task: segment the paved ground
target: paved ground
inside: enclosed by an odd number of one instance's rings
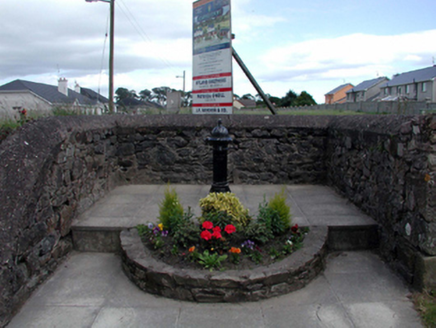
[[[287,295],[252,303],[222,304],[199,304],[172,300],[144,293],[126,278],[121,269],[121,262],[118,255],[106,253],[85,253],[73,252],[68,259],[45,284],[37,290],[11,322],[8,327],[181,327],[358,327],[422,327],[419,318],[407,296],[410,292],[407,287],[379,258],[375,253],[368,251],[353,252],[337,252],[329,255],[326,269],[322,274],[303,289]],[[156,218],[156,202],[160,201],[164,186],[131,186],[118,188],[82,216],[81,225],[117,225],[130,226],[139,221]],[[326,187],[314,186],[286,186],[296,223],[312,225],[352,225],[372,221]],[[254,211],[265,193],[269,195],[281,189],[276,186],[235,186],[231,188],[246,205]],[[207,194],[208,187],[176,186],[184,205]]]

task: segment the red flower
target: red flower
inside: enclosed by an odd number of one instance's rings
[[[295,224],[292,228],[291,226],[291,230],[293,233],[297,233],[298,231],[298,227],[299,229],[298,224]]]
[[[219,231],[215,231],[214,229],[212,236],[213,238],[218,239],[222,238],[221,232]]]
[[[207,230],[205,230],[201,232],[200,237],[205,240],[207,241],[211,239],[212,238],[212,234]]]
[[[221,232],[221,228],[219,226],[215,226],[213,229],[213,232]]]
[[[235,232],[236,232],[236,228],[233,225],[229,224],[224,228],[226,229],[224,229],[227,234],[231,234]]]
[[[212,229],[213,227],[213,223],[209,221],[204,221],[202,225],[203,228],[206,229]]]

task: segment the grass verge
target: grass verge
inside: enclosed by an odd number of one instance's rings
[[[421,293],[414,294],[412,298],[416,309],[420,314],[424,325],[428,328],[436,328],[436,291],[427,291],[425,290]]]

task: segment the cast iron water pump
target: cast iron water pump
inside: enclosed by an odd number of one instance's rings
[[[221,119],[218,119],[218,125],[211,131],[211,136],[206,138],[206,143],[213,145],[213,182],[210,191],[215,193],[222,192],[230,192],[229,185],[227,179],[227,158],[228,146],[229,142],[232,142],[232,139],[229,135],[228,131],[222,124]]]

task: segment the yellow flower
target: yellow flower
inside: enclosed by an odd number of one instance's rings
[[[425,182],[429,182],[431,180],[431,176],[428,174],[426,174],[424,178]]]
[[[163,232],[163,224],[161,223],[159,224],[158,225],[158,226],[161,232],[162,230]]]

